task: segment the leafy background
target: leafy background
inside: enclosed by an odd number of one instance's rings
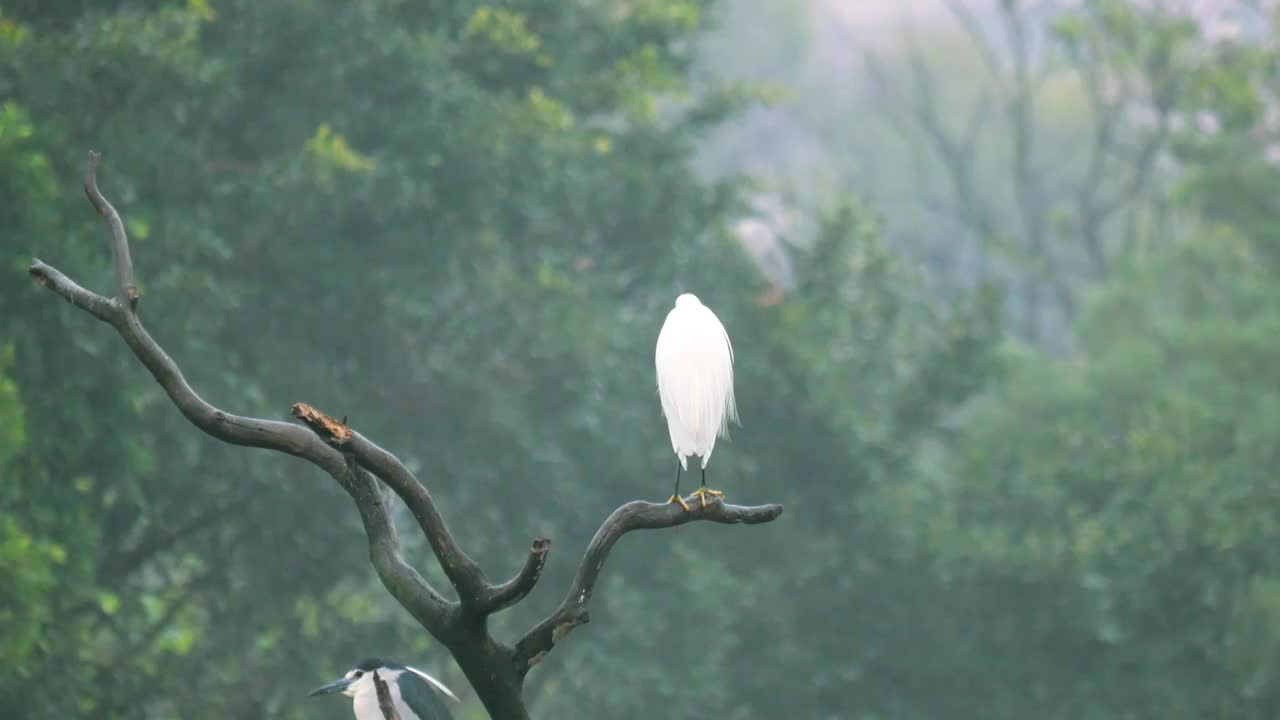
[[[679,718],[1272,718],[1280,704],[1280,569],[1274,559],[1280,414],[1280,206],[1279,12],[1274,2],[904,2],[899,5],[775,0],[426,1],[16,0],[0,10],[0,622],[0,707],[12,718],[343,718],[350,707],[304,694],[366,655],[388,655],[430,670],[461,694],[460,718],[485,716],[451,659],[385,595],[368,565],[357,518],[339,489],[299,462],[220,445],[188,427],[112,332],[31,285],[25,268],[36,255],[97,290],[112,284],[106,233],[77,187],[86,149],[103,150],[102,185],[128,221],[148,325],[207,399],[236,411],[280,418],[298,400],[335,412],[406,459],[431,487],[464,547],[495,576],[514,571],[534,534],[556,540],[546,575],[531,598],[494,621],[511,638],[552,608],[598,521],[622,501],[665,496],[673,467],[652,380],[652,343],[675,294],[691,289],[719,313],[735,342],[742,426],[716,455],[710,477],[737,502],[784,502],[781,521],[753,530],[695,526],[627,537],[609,561],[590,624],[530,675],[529,698],[537,717]],[[429,550],[414,539],[409,557],[438,578]]]

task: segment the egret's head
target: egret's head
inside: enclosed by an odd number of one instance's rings
[[[359,663],[346,673],[343,677],[322,686],[311,692],[310,696],[340,693],[353,698],[366,693],[377,693],[373,680],[373,672],[378,671],[383,680],[389,680],[395,671],[404,670],[403,666],[391,661],[376,659],[368,659]]]
[[[676,307],[690,306],[696,306],[701,304],[699,299],[694,295],[690,293],[683,293],[677,297],[675,304]]]

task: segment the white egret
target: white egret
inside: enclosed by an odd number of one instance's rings
[[[701,458],[702,480],[700,489],[696,492],[705,508],[708,495],[722,497],[724,493],[706,488],[706,469],[718,435],[728,437],[728,423],[738,421],[733,384],[733,351],[728,335],[718,317],[693,294],[685,293],[678,297],[658,336],[655,357],[657,380],[663,414],[666,418],[673,449],[678,459],[675,488],[669,501],[689,509],[679,493],[680,474],[687,469],[687,456],[696,455]]]

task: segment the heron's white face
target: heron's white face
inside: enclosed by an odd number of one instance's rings
[[[341,691],[344,695],[355,698],[366,693],[376,695],[376,689],[373,679],[373,671],[364,671],[356,669],[352,669],[344,675],[344,679],[353,681]],[[388,670],[384,668],[378,668],[379,676],[385,681],[390,681],[398,672]]]
[[[694,295],[690,293],[683,293],[677,297],[675,304],[676,307],[701,305],[700,300]]]

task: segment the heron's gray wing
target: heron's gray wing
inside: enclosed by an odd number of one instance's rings
[[[440,693],[428,683],[410,671],[401,676],[400,688],[401,700],[422,720],[452,720],[452,716]]]

